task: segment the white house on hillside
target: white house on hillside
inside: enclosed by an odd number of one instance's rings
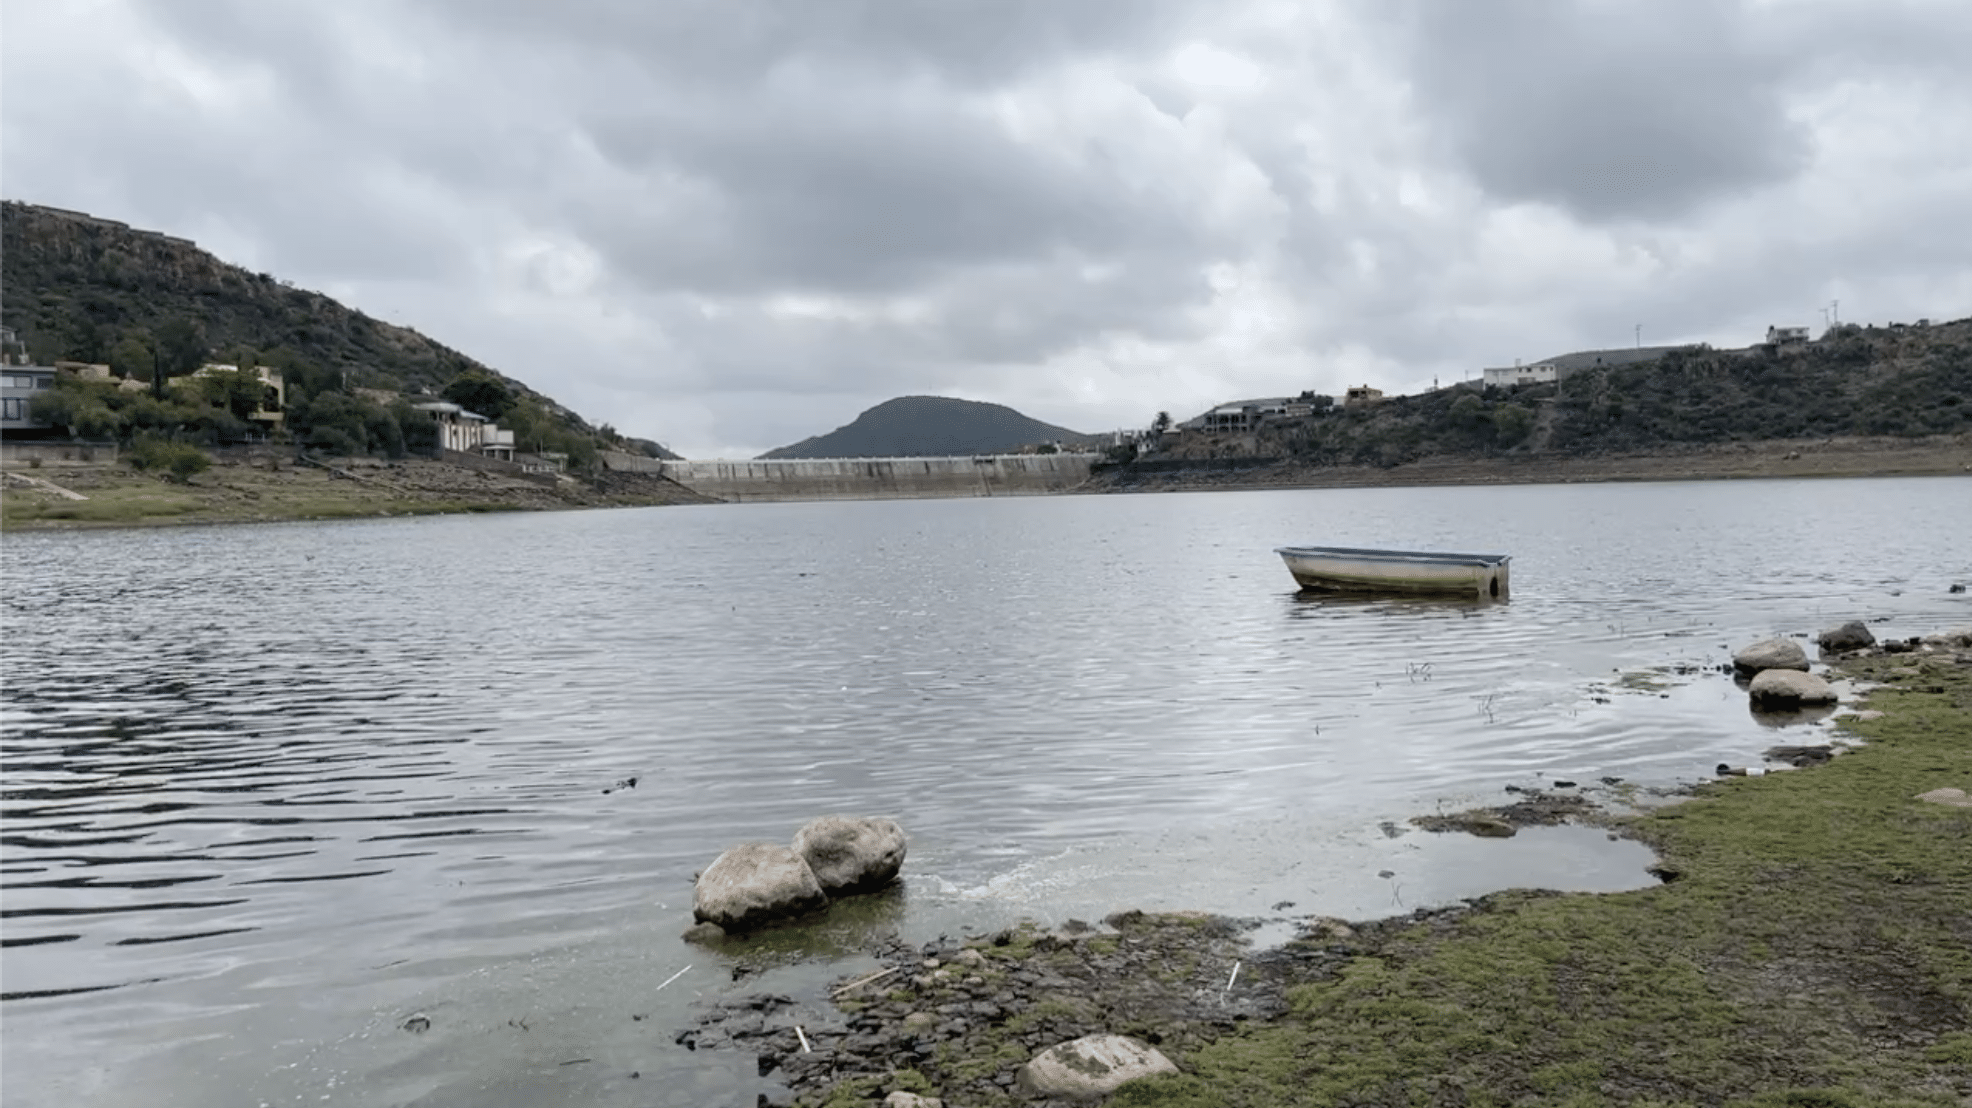
[[[1558,379],[1558,367],[1551,363],[1537,363],[1532,365],[1494,368],[1484,368],[1483,373],[1483,384],[1490,386],[1508,386],[1553,383]]]
[[[460,404],[438,401],[416,404],[411,407],[431,416],[439,427],[439,443],[442,449],[512,460],[514,453],[514,434],[511,430],[499,428],[488,417],[465,409]]]

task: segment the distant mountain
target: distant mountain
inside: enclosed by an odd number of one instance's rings
[[[908,396],[887,401],[862,413],[849,426],[762,454],[763,459],[913,457],[1006,453],[1041,443],[1082,444],[1093,437],[1032,419],[1004,405],[933,396]]]

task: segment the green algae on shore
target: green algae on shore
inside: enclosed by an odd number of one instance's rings
[[[1131,1034],[1162,1049],[1182,1072],[1125,1085],[1107,1104],[1163,1108],[1219,1106],[1506,1106],[1939,1106],[1972,1103],[1972,811],[1914,799],[1938,787],[1972,785],[1972,654],[1872,657],[1846,663],[1847,676],[1874,684],[1868,712],[1845,723],[1864,746],[1806,770],[1708,783],[1686,802],[1626,816],[1586,815],[1657,848],[1662,885],[1620,893],[1503,892],[1466,904],[1358,925],[1310,920],[1303,937],[1274,950],[1252,951],[1236,922],[1203,915],[1123,913],[1107,920],[1113,931],[1054,934],[1023,927],[961,949],[890,953],[968,959],[976,969],[908,976],[882,996],[847,1005],[850,1024],[823,1049],[798,1055],[768,1027],[751,1040],[807,1105],[875,1105],[890,1091],[924,1092],[964,1105],[1025,1104],[1010,1076],[1040,1046],[1100,1030]]]
[[[1845,667],[1853,677],[1885,683],[1867,698],[1882,717],[1846,723],[1867,745],[1814,770],[1708,784],[1691,801],[1628,819],[1628,832],[1660,849],[1675,879],[1657,888],[1611,894],[1510,893],[1491,898],[1450,929],[1415,926],[1329,980],[1292,987],[1288,1015],[1181,1054],[1182,1075],[1127,1086],[1111,1103],[1140,1106],[1269,1105],[1958,1105],[1972,1100],[1972,812],[1916,802],[1929,789],[1972,781],[1972,670],[1961,657],[1861,659]]]

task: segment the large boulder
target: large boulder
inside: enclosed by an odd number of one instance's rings
[[[1112,1093],[1125,1082],[1157,1074],[1178,1073],[1177,1067],[1157,1050],[1131,1037],[1102,1033],[1055,1045],[1036,1056],[1018,1070],[1016,1086],[1027,1095],[1074,1099],[1096,1099]]]
[[[1809,664],[1804,649],[1794,640],[1783,638],[1775,638],[1755,643],[1740,650],[1733,657],[1734,668],[1743,674],[1752,674],[1771,669],[1808,670]]]
[[[1769,669],[1761,672],[1754,677],[1748,689],[1755,706],[1764,709],[1783,709],[1836,702],[1839,698],[1828,682],[1818,676],[1785,669]]]
[[[901,870],[908,845],[902,828],[892,819],[831,815],[813,819],[796,832],[791,849],[805,860],[825,892],[832,896],[876,890],[893,881]]]
[[[695,881],[694,916],[698,922],[715,924],[731,933],[745,932],[772,921],[796,916],[825,907],[829,899],[802,855],[778,843],[742,843],[723,852]]]
[[[1836,627],[1823,630],[1817,638],[1817,643],[1825,652],[1842,653],[1864,649],[1875,644],[1876,638],[1862,621],[1848,621]]]

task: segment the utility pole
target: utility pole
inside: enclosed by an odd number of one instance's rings
[[[1641,325],[1640,323],[1635,326],[1636,344],[1637,349],[1640,349],[1640,339]]]
[[[1831,301],[1831,316],[1834,325],[1840,326],[1839,313],[1839,299]]]

